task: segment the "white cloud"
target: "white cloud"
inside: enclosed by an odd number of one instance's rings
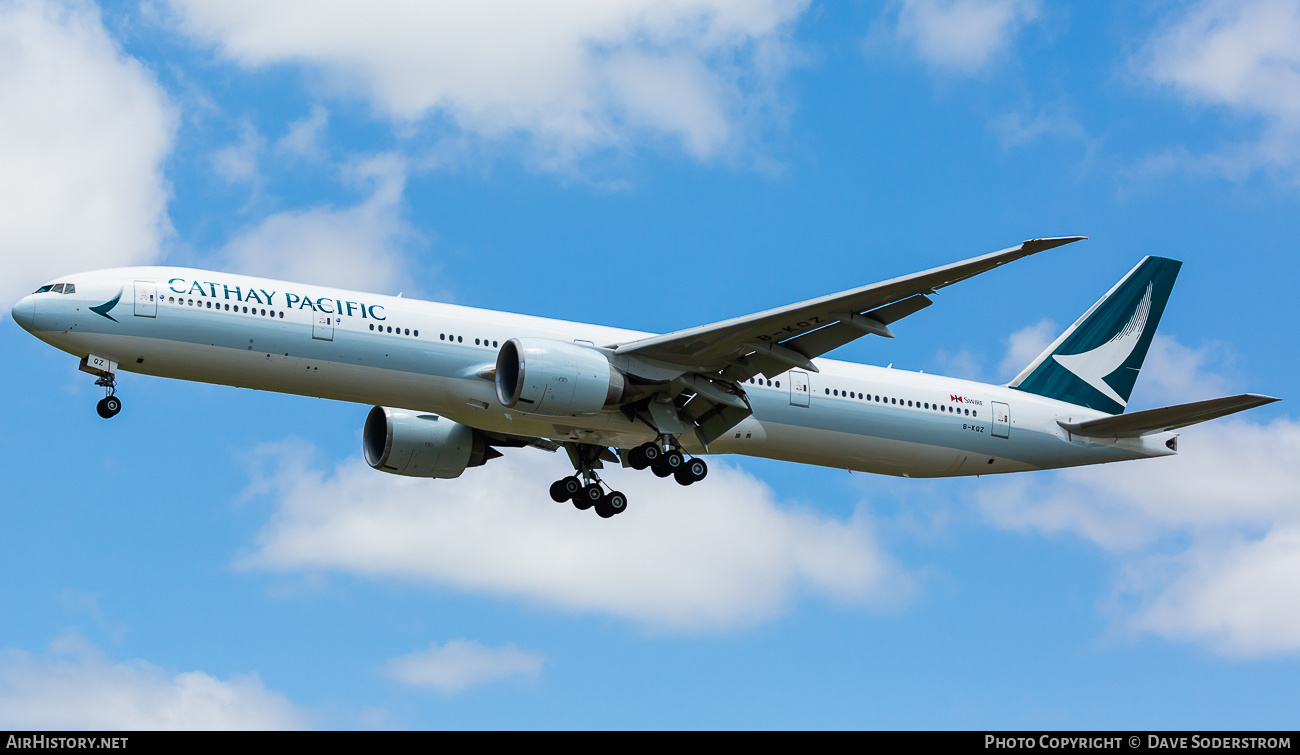
[[[321,141],[328,125],[328,113],[324,107],[315,105],[307,116],[289,124],[288,132],[275,143],[277,153],[306,158],[315,158],[322,154]]]
[[[12,301],[54,276],[83,270],[154,262],[160,257],[160,242],[170,227],[166,213],[169,191],[161,167],[172,146],[177,117],[153,74],[123,52],[107,33],[93,4],[72,1],[64,3],[8,2],[0,5],[0,180],[0,249],[0,311],[7,312]]]
[[[1235,360],[1233,353],[1227,345],[1217,342],[1208,343],[1196,348],[1184,346],[1172,336],[1155,335],[1129,405],[1135,408],[1143,405],[1160,406],[1225,396],[1233,390],[1231,382],[1225,373],[1231,368]]]
[[[651,0],[571,0],[543,3],[521,0],[419,4],[382,0],[363,4],[309,0],[273,3],[239,0],[217,3],[171,0],[182,30],[217,47],[223,56],[249,69],[285,63],[307,67],[328,94],[363,97],[381,114],[408,124],[433,116],[444,117],[461,130],[490,139],[529,134],[548,159],[567,160],[603,147],[621,147],[641,135],[675,138],[693,157],[710,158],[737,142],[739,123],[784,69],[786,32],[807,5],[807,0]]]
[[[1051,344],[1061,331],[1053,321],[1045,318],[1034,325],[1025,327],[1006,338],[1007,349],[999,365],[999,373],[1009,380],[1014,378]]]
[[[374,472],[357,459],[327,472],[306,463],[303,446],[281,445],[270,473],[253,490],[272,494],[278,509],[259,536],[256,550],[238,560],[241,567],[283,571],[338,571],[451,586],[462,590],[512,596],[567,610],[605,612],[656,628],[675,630],[714,630],[752,624],[779,614],[798,595],[813,594],[848,603],[897,601],[908,589],[908,580],[876,546],[868,520],[861,513],[843,521],[777,503],[766,484],[713,458],[707,480],[686,488],[635,470],[609,469],[605,478],[630,497],[629,511],[609,520],[549,501],[548,483],[573,472],[562,456],[521,448],[453,480],[413,480]]]
[[[485,646],[475,641],[453,640],[440,647],[435,643],[427,650],[417,651],[385,662],[385,672],[389,677],[412,686],[433,688],[443,692],[456,693],[468,687],[513,677],[538,678],[545,661],[540,654],[525,651],[512,644],[495,648]]]
[[[1021,27],[1037,18],[1041,8],[1038,0],[902,0],[896,31],[897,37],[913,46],[920,57],[930,65],[956,73],[973,74],[988,66],[1000,53],[1011,45],[1014,36]]]
[[[1168,153],[1146,167],[1158,170],[1162,165],[1212,171],[1237,178],[1258,167],[1295,167],[1300,161],[1300,44],[1300,3],[1295,0],[1204,0],[1184,9],[1150,41],[1132,63],[1137,72],[1158,84],[1168,86],[1192,103],[1223,107],[1246,118],[1258,119],[1262,129],[1256,142],[1226,146],[1219,154],[1197,158],[1180,151]]]
[[[83,640],[65,638],[53,644],[49,653],[39,656],[11,648],[0,654],[0,727],[31,730],[244,730],[299,729],[307,727],[305,715],[282,695],[267,689],[255,674],[236,676],[224,681],[199,671],[170,673],[144,661],[112,662]]]
[[[405,166],[400,158],[387,154],[363,161],[350,170],[354,179],[370,185],[372,194],[355,206],[340,208],[326,206],[281,212],[268,217],[227,244],[221,255],[228,267],[240,273],[319,284],[376,291],[411,290],[411,277],[405,249],[418,236],[403,216]]]
[[[1134,622],[1138,628],[1163,635],[1207,642],[1226,655],[1251,656],[1300,652],[1300,525],[1274,527],[1261,538],[1241,538],[1227,544],[1197,546],[1179,560],[1180,575],[1138,612]]]
[[[1122,577],[1119,593],[1134,603],[1121,619],[1131,628],[1174,638],[1202,641],[1227,654],[1252,655],[1300,652],[1300,610],[1295,609],[1300,582],[1300,422],[1284,417],[1263,424],[1249,414],[1189,427],[1181,432],[1178,456],[1010,477],[982,488],[975,498],[982,513],[997,526],[1016,531],[1079,537],[1096,544],[1115,558]],[[1228,380],[1208,370],[1223,347],[1214,344],[1193,350],[1168,337],[1157,338],[1137,385],[1149,381],[1165,392],[1161,405],[1228,393]]]
[[[261,179],[258,164],[261,151],[265,148],[265,140],[251,124],[245,123],[241,129],[241,135],[238,142],[218,150],[213,154],[212,160],[215,171],[229,183],[249,182],[256,183]]]

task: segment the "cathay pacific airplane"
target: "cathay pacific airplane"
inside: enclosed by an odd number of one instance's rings
[[[687,485],[706,477],[705,454],[739,454],[907,477],[965,476],[1057,468],[1177,454],[1176,429],[1275,401],[1267,396],[1247,394],[1123,414],[1182,263],[1157,257],[1145,258],[1009,383],[1003,386],[819,358],[861,336],[894,338],[891,325],[928,307],[936,290],[1081,237],[1035,239],[1002,251],[792,305],[663,335],[202,270],[167,267],[122,268],[64,276],[20,300],[11,310],[15,321],[38,338],[77,357],[106,393],[97,410],[109,419],[122,409],[116,390],[120,371],[371,404],[363,429],[363,456],[375,470],[414,477],[452,478],[502,455],[500,448],[532,446],[568,452],[576,473],[552,484],[551,497],[609,518],[627,509],[627,498],[599,479],[604,463],[618,463]]]

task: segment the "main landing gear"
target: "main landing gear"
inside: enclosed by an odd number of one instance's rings
[[[702,459],[686,457],[680,450],[675,440],[670,437],[666,441],[662,439],[646,443],[631,450],[628,455],[629,464],[634,468],[640,470],[650,468],[657,477],[664,478],[671,476],[681,485],[686,486],[704,479],[708,471],[707,465]]]
[[[599,517],[610,518],[626,510],[628,498],[621,492],[611,490],[606,494],[603,482],[590,470],[584,470],[582,480],[577,476],[567,477],[552,484],[550,490],[551,498],[559,504],[570,500],[579,511],[594,508]]]
[[[623,493],[611,489],[606,492],[608,485],[601,480],[594,470],[602,453],[608,454],[608,450],[600,447],[583,445],[570,448],[577,474],[553,482],[548,493],[556,503],[572,502],[579,510],[594,509],[601,518],[610,518],[626,510],[627,498]],[[683,487],[706,478],[708,466],[702,459],[685,456],[674,438],[665,435],[659,439],[634,448],[627,455],[628,464],[638,470],[650,468],[655,475],[662,478],[672,476]]]

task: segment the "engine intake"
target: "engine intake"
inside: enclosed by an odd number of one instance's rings
[[[517,338],[504,342],[496,361],[495,382],[497,397],[503,406],[534,414],[560,416],[598,413],[604,408],[619,403],[627,392],[627,384],[624,374],[613,367],[603,353],[581,345],[541,338]]]
[[[363,449],[366,462],[373,468],[388,473],[414,477],[435,478],[457,478],[469,467],[479,466],[502,454],[489,445],[487,437],[477,430],[433,414],[376,406],[369,411],[363,431]]]

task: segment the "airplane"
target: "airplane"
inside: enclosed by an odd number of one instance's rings
[[[1003,250],[827,296],[663,335],[175,266],[119,268],[59,277],[13,305],[13,320],[38,338],[75,356],[106,392],[96,409],[106,419],[120,412],[116,375],[126,372],[371,404],[363,428],[363,458],[376,471],[415,477],[452,478],[503,455],[499,448],[535,447],[567,453],[576,473],[550,485],[551,499],[609,518],[626,510],[627,498],[599,477],[606,461],[691,485],[708,475],[704,455],[737,454],[912,478],[1001,474],[1176,455],[1177,429],[1280,400],[1253,393],[1124,413],[1182,262],[1148,255],[1009,383],[1001,385],[826,359],[821,356],[862,336],[895,338],[891,325],[930,306],[937,290],[1034,254],[1084,239],[1074,236],[1034,239]]]

